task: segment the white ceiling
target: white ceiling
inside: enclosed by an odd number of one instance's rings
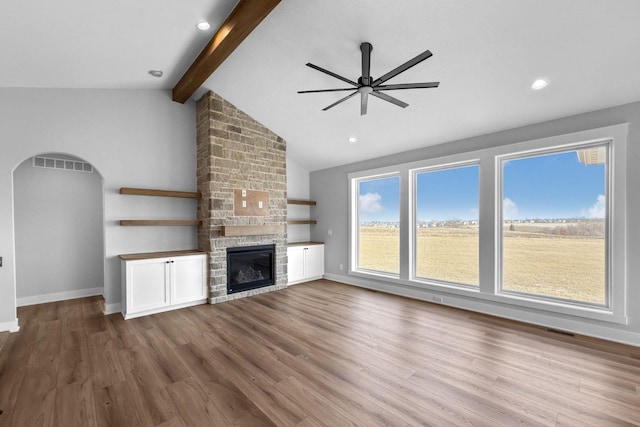
[[[634,0],[284,0],[205,83],[196,98],[210,88],[287,140],[289,157],[310,171],[640,100],[640,1]],[[234,0],[108,0],[25,0],[0,3],[0,87],[129,88],[171,88],[238,1]],[[370,96],[368,116],[360,116],[357,96],[325,112],[320,110],[347,93],[297,94],[297,90],[347,87],[344,83],[304,66],[308,61],[354,80],[360,75],[360,42],[373,43],[371,73],[374,79],[429,48],[434,56],[390,81],[394,83],[441,81],[440,88],[387,92],[411,105],[406,110]],[[551,82],[548,88],[535,92],[529,89],[532,80],[545,76]],[[214,25],[207,34],[195,30],[195,23],[204,17]],[[157,68],[166,71],[162,79],[151,78],[146,71]],[[347,144],[348,136],[358,136],[357,144]]]

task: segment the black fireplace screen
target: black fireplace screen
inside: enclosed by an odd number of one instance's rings
[[[227,294],[229,294],[274,285],[275,258],[274,255],[275,249],[275,245],[263,245],[257,246],[227,248]]]

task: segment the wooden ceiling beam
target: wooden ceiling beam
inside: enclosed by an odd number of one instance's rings
[[[280,2],[280,0],[240,0],[229,16],[218,30],[173,89],[172,94],[173,100],[180,103],[185,103],[208,78],[241,43]]]

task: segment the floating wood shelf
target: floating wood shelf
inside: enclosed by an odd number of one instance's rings
[[[309,200],[293,199],[287,199],[287,203],[290,204],[305,205],[314,206],[316,205],[316,201]]]
[[[200,192],[189,192],[179,191],[165,190],[149,189],[135,188],[121,187],[120,190],[120,194],[134,195],[155,196],[171,197],[186,198],[192,198],[199,199],[202,197]]]
[[[317,224],[317,221],[315,220],[311,220],[293,219],[289,219],[288,221],[287,219],[287,224],[294,225],[313,224]]]
[[[266,235],[281,234],[285,232],[285,228],[284,225],[274,224],[269,224],[265,225],[258,225],[224,226],[220,226],[220,235],[224,237],[248,236],[255,235]]]
[[[202,221],[196,220],[120,220],[120,225],[123,226],[186,226],[201,225]]]

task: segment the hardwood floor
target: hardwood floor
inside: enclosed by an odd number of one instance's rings
[[[317,281],[280,291],[216,305],[205,305],[124,321],[120,315],[103,316],[101,299],[97,297],[19,308],[20,333],[0,335],[0,426],[306,426],[523,425],[576,426],[640,425],[640,349],[590,338],[559,335],[537,327],[325,281]]]

